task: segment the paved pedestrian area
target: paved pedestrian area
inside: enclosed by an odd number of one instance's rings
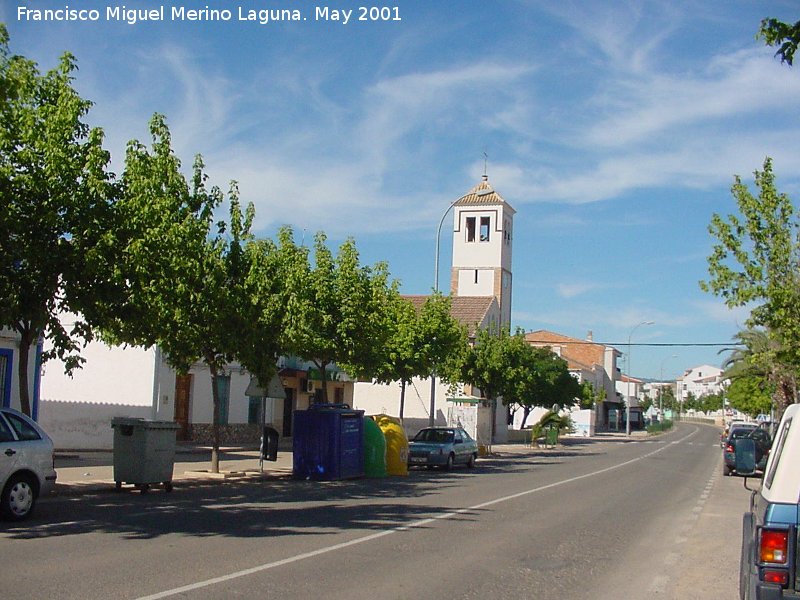
[[[211,448],[206,446],[179,444],[176,449],[172,481],[175,486],[203,483],[291,477],[293,465],[292,451],[278,451],[277,461],[259,461],[259,449],[250,447],[229,447],[220,449],[219,473],[211,473]],[[55,467],[58,476],[55,491],[56,495],[73,495],[91,491],[112,490],[116,488],[114,476],[114,451],[99,451],[83,450],[79,451],[61,450],[55,453]],[[592,437],[563,437],[556,447],[532,447],[526,444],[496,444],[490,447],[488,455],[479,460],[501,460],[505,457],[520,455],[534,456],[566,449],[577,452],[598,442],[621,442],[642,441],[648,438],[646,433],[636,431],[629,437],[622,433],[600,433]],[[133,487],[123,483],[123,489]],[[153,490],[160,486],[152,485]]]

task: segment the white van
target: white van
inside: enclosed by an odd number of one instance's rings
[[[743,531],[740,570],[740,600],[766,600],[791,598],[800,599],[800,549],[798,545],[798,529],[800,525],[800,405],[794,404],[787,408],[777,429],[771,451],[763,472],[763,480],[759,489],[752,491],[750,510],[743,516]],[[743,443],[738,442],[735,451],[737,462],[737,474],[743,476],[756,475],[753,442],[748,440]]]

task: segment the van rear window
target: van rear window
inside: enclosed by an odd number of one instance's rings
[[[769,490],[771,487],[775,476],[776,468],[781,456],[793,418],[789,419],[787,419],[778,435],[777,440],[773,447],[772,454],[770,458],[770,468],[764,479],[764,484]]]

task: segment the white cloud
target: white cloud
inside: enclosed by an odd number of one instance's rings
[[[697,318],[728,324],[738,330],[745,328],[745,323],[749,317],[752,309],[752,306],[737,307],[732,309],[727,307],[722,300],[716,299],[710,299],[706,300],[697,300],[692,302],[692,306],[697,310]]]
[[[556,285],[556,290],[559,296],[566,298],[572,298],[586,294],[593,291],[607,287],[607,284],[594,283],[588,282],[576,282],[568,283],[564,282]]]
[[[717,131],[714,126],[724,119],[743,118],[757,112],[781,108],[791,104],[800,92],[800,78],[792,77],[778,67],[771,58],[756,50],[741,50],[733,53],[714,56],[708,66],[700,73],[645,73],[638,76],[611,80],[605,86],[614,90],[612,99],[604,95],[603,105],[612,104],[615,112],[589,129],[586,139],[590,144],[602,147],[623,147],[638,143],[650,146],[654,138],[671,142],[689,127],[727,136],[729,131]]]

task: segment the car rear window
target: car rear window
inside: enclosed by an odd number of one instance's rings
[[[5,415],[17,435],[18,440],[22,441],[37,440],[41,439],[39,433],[26,421],[14,414],[9,413],[5,413]]]
[[[753,428],[755,429],[736,429],[731,434],[731,439],[750,438],[759,441],[769,443],[769,434],[765,430]]]
[[[452,442],[454,438],[454,430],[445,430],[427,429],[425,430],[421,430],[414,439],[415,441],[432,442],[443,443],[448,442]]]

